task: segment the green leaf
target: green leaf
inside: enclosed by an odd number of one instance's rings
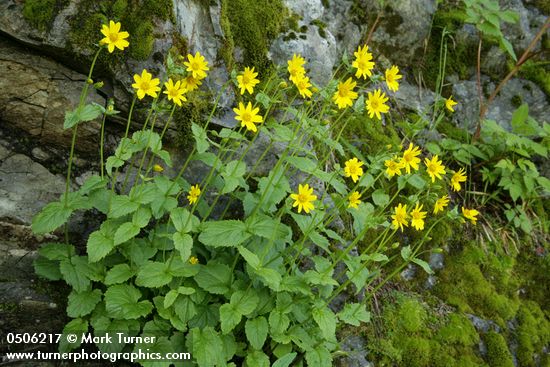
[[[117,264],[107,272],[104,283],[107,285],[119,284],[127,281],[127,280],[135,275],[135,272],[130,268],[128,264]]]
[[[252,217],[247,218],[246,222],[246,226],[252,234],[271,240],[280,239],[289,242],[291,238],[292,234],[291,228],[282,223],[281,223],[279,219],[275,219],[268,216],[258,214]]]
[[[266,109],[270,106],[271,102],[271,98],[266,94],[262,92],[258,92],[255,97],[256,101],[258,101],[261,105],[262,103],[263,108]]]
[[[125,284],[109,286],[104,297],[106,311],[112,317],[118,319],[135,319],[146,316],[151,313],[153,306],[149,300],[139,301],[142,295],[138,289],[131,285]]]
[[[318,344],[315,348],[307,350],[305,356],[308,366],[325,367],[332,367],[332,357],[329,351],[322,344]]]
[[[56,281],[62,279],[62,275],[60,271],[60,262],[58,261],[50,260],[44,257],[39,257],[34,260],[33,264],[36,274],[40,276],[49,280]]]
[[[74,318],[85,316],[89,314],[94,310],[96,306],[101,300],[102,292],[98,289],[96,289],[91,291],[77,292],[74,290],[68,295],[67,314],[68,316]]]
[[[91,121],[98,117],[102,114],[102,110],[99,105],[93,104],[87,104],[76,109],[72,111],[67,112],[65,116],[64,125],[64,129],[69,129],[80,122]]]
[[[111,209],[109,213],[109,218],[118,218],[125,215],[135,212],[139,208],[140,204],[131,200],[128,195],[118,195],[113,198],[111,204]]]
[[[349,303],[344,306],[342,311],[338,314],[338,318],[344,322],[351,325],[359,327],[361,322],[368,323],[370,320],[370,313],[365,309],[365,305],[358,303]]]
[[[263,352],[259,350],[253,350],[255,351],[248,352],[246,356],[246,362],[248,366],[263,367],[270,367],[270,361],[268,356]]]
[[[199,222],[198,218],[191,214],[188,210],[184,208],[178,207],[170,212],[170,218],[175,227],[178,232],[187,233],[191,232],[198,226]]]
[[[238,246],[238,250],[241,255],[245,260],[252,268],[256,270],[260,267],[261,263],[259,258],[258,257],[258,256],[242,246]]]
[[[426,273],[430,274],[434,274],[434,273],[429,264],[425,261],[417,258],[414,258],[410,260],[412,261],[412,262],[420,266]]]
[[[151,210],[150,208],[145,206],[141,206],[136,212],[135,211],[132,218],[132,222],[136,227],[140,228],[143,228],[147,226],[152,216]]]
[[[401,249],[401,254],[402,258],[406,261],[409,261],[410,257],[412,253],[410,246],[406,246]]]
[[[62,225],[68,220],[72,213],[72,210],[68,208],[65,208],[63,203],[59,202],[53,202],[48,204],[34,217],[32,221],[31,228],[34,234],[43,234],[48,233],[53,231]]]
[[[378,189],[372,193],[372,199],[375,205],[381,207],[382,207],[386,206],[389,202],[389,195],[387,195],[383,189]]]
[[[220,312],[221,328],[223,334],[227,334],[231,332],[240,322],[242,318],[242,314],[235,308],[236,307],[228,302],[220,307],[219,312]]]
[[[65,244],[57,243],[45,243],[47,244],[42,244],[38,251],[38,254],[50,260],[61,260],[66,259],[74,255],[75,255],[75,250],[74,246]]]
[[[280,273],[273,269],[261,266],[253,272],[258,275],[262,278],[263,283],[273,290],[278,292],[282,279],[282,277]]]
[[[335,338],[336,325],[337,321],[336,317],[332,311],[326,306],[325,306],[323,301],[320,301],[312,310],[312,314],[313,318],[318,325],[324,338],[331,340]]]
[[[227,265],[210,263],[206,265],[201,265],[199,273],[195,276],[195,280],[199,286],[210,293],[219,294],[225,294],[230,290],[231,280],[231,270]]]
[[[237,291],[231,295],[230,302],[231,305],[234,306],[235,310],[241,314],[246,316],[253,312],[256,308],[259,302],[259,298],[254,288],[249,288],[248,291]]]
[[[164,299],[164,303],[163,301],[164,308],[169,308],[176,300],[179,295],[178,291],[176,290],[171,290],[165,295]]]
[[[92,233],[89,237],[87,243],[87,251],[89,258],[90,262],[96,262],[102,259],[106,256],[112,251],[115,246],[115,238],[116,224],[110,221],[106,221],[101,225],[100,229]]]
[[[190,330],[190,338],[187,339],[192,343],[189,347],[192,351],[192,356],[196,359],[198,366],[220,366],[225,365],[223,342],[218,333],[213,328],[208,326],[202,329],[194,328]]]
[[[514,61],[517,61],[517,57],[514,50],[513,46],[506,38],[502,37],[499,38],[499,43],[500,47],[510,55]]]
[[[151,288],[157,288],[167,284],[172,280],[172,276],[169,271],[168,263],[160,262],[155,262],[149,261],[140,267],[135,281],[136,285]]]
[[[243,222],[236,220],[223,220],[219,221],[210,221],[203,224],[202,231],[198,239],[205,245],[212,247],[234,247],[242,243],[252,235],[246,230],[246,226]]]
[[[290,156],[286,158],[286,160],[295,167],[307,173],[312,173],[316,170],[317,166],[316,162],[308,158],[302,157],[301,157]]]
[[[282,169],[275,171],[270,171],[269,175],[260,179],[258,185],[259,189],[258,194],[263,196],[262,209],[268,212],[272,212],[276,210],[276,205],[278,204],[287,197],[287,193],[290,192],[290,185]]]
[[[246,163],[238,161],[235,160],[228,163],[221,174],[224,179],[224,186],[220,194],[225,194],[234,191],[239,185],[243,186],[244,181],[243,176],[246,172]]]
[[[69,259],[62,260],[60,263],[60,271],[63,277],[63,279],[77,291],[80,292],[86,291],[90,283],[90,279],[86,275],[86,274],[82,269],[88,266],[88,260],[84,257],[78,256],[74,256]]]
[[[275,309],[270,312],[269,317],[269,323],[271,334],[282,334],[286,332],[290,323],[288,316],[280,311]]]
[[[275,361],[275,363],[271,366],[274,367],[288,367],[293,362],[297,355],[296,351],[285,355]]]
[[[176,314],[181,320],[182,322],[186,323],[194,317],[197,313],[197,309],[194,303],[190,297],[186,297],[177,297],[174,303],[174,310]]]
[[[192,131],[192,133],[196,142],[196,147],[198,154],[203,153],[207,151],[209,147],[209,144],[206,131],[201,127],[195,123],[192,123],[191,127]]]
[[[81,345],[82,335],[88,332],[88,322],[80,318],[76,318],[67,323],[63,329],[59,344],[59,350],[61,353],[68,352],[76,348]],[[70,334],[75,334],[77,337],[75,343],[69,343],[67,340],[67,336]]]
[[[184,234],[180,232],[176,232],[173,236],[174,246],[177,251],[179,251],[182,261],[187,261],[191,255],[191,251],[193,247],[193,238],[188,234]]]
[[[118,245],[127,241],[133,238],[139,234],[141,230],[139,226],[131,222],[128,222],[121,225],[116,231],[114,235],[114,246]]]
[[[253,319],[248,319],[245,324],[245,332],[246,336],[249,341],[251,346],[255,349],[260,350],[262,349],[267,337],[268,333],[268,323],[264,316],[260,316]]]

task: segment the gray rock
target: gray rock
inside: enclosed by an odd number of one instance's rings
[[[372,35],[370,43],[375,51],[383,54],[392,61],[401,65],[410,63],[415,59],[415,55],[423,50],[424,46],[424,41],[429,35],[433,15],[436,10],[436,0],[420,0],[416,1],[402,0],[389,0],[382,3],[377,1],[361,0],[359,2],[367,14],[373,14],[373,19],[376,14],[382,13],[384,18]]]
[[[366,345],[366,340],[362,337],[358,335],[351,335],[342,341],[341,345],[341,349],[346,352],[347,352],[347,356],[337,359],[336,365],[340,367],[371,367],[374,365],[366,359],[368,352]]]
[[[336,47],[336,40],[330,31],[326,31],[325,38],[321,37],[316,27],[309,27],[305,34],[306,39],[299,38],[286,40],[283,35],[273,41],[269,52],[271,60],[276,64],[284,66],[294,53],[301,54],[307,61],[306,67],[309,71],[308,74],[313,82],[322,86],[330,80],[332,75],[332,69],[337,61],[338,55]]]
[[[57,199],[64,191],[65,186],[63,178],[52,174],[46,168],[30,159],[26,156],[19,154],[15,154],[0,162],[0,172],[2,173],[0,177],[0,218],[8,219],[12,223],[30,224],[34,215],[45,205],[49,202]]]
[[[428,118],[433,110],[432,104],[433,105],[435,98],[435,93],[424,88],[409,83],[406,81],[401,82],[398,90],[394,95],[395,98],[400,106],[415,111],[421,117]]]
[[[544,23],[546,18],[539,10],[534,7],[525,7],[524,2],[520,0],[501,0],[501,9],[515,11],[519,16],[519,22],[514,24],[508,23],[501,24],[501,28],[505,37],[511,42],[519,58],[519,53],[523,52],[538,32]],[[540,47],[540,43],[534,49],[536,52]]]
[[[443,269],[444,265],[444,255],[441,253],[431,253],[430,256],[429,260],[429,264],[433,271],[434,270],[438,270]]]
[[[305,22],[309,22],[312,20],[320,18],[323,14],[324,10],[321,0],[285,0],[284,2],[288,9],[297,14],[300,15]]]
[[[490,320],[486,320],[472,314],[466,314],[466,315],[478,332],[482,332],[485,333],[489,331],[491,331],[500,332],[500,328],[494,321]]]
[[[350,10],[353,3],[349,0],[331,0],[328,8],[325,9],[322,20],[327,25],[326,29],[337,39],[336,48],[338,55],[342,55],[346,51],[350,56],[357,49],[365,30],[366,26],[361,27],[350,20],[351,15]]]
[[[413,280],[417,273],[418,268],[412,264],[408,264],[406,268],[400,273],[401,279],[402,277],[405,281],[409,281]]]
[[[432,289],[437,283],[437,277],[433,276],[434,275],[429,275],[424,284],[424,288],[430,290],[428,289]]]
[[[78,103],[85,76],[75,72],[46,57],[40,56],[28,49],[23,48],[8,40],[0,37],[0,88],[3,92],[0,96],[0,120],[9,126],[25,131],[41,143],[69,147],[72,134],[71,130],[63,130],[63,123],[66,111],[74,109]],[[97,150],[100,123],[98,119],[80,125],[79,130],[80,141],[76,148],[81,151],[92,152]],[[88,100],[104,105],[104,99],[92,88]]]

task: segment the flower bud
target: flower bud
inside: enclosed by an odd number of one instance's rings
[[[94,83],[93,79],[89,78],[86,80],[86,83],[90,85],[94,84]]]
[[[280,88],[284,89],[288,87],[288,84],[284,81],[283,81],[279,83],[279,88]]]
[[[103,87],[104,86],[104,82],[102,81],[95,83],[94,86],[95,89],[99,89]]]
[[[164,171],[164,169],[161,165],[157,164],[156,163],[153,167],[153,169],[155,172],[159,172],[159,173]]]

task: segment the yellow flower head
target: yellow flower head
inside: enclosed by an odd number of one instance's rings
[[[395,213],[390,217],[393,219],[392,222],[394,229],[398,229],[400,228],[402,232],[403,230],[403,226],[407,227],[408,226],[407,217],[408,219],[407,209],[407,205],[398,204],[398,206],[394,208]]]
[[[417,157],[421,152],[419,147],[414,146],[414,144],[410,142],[409,148],[404,152],[400,162],[403,167],[409,175],[411,168],[418,170],[419,168],[418,164],[422,161]]]
[[[381,118],[381,113],[387,113],[389,110],[389,106],[385,104],[388,100],[388,98],[379,88],[373,92],[368,92],[368,97],[366,103],[366,108],[370,118],[373,118],[375,114],[378,120],[382,119]]]
[[[136,89],[138,98],[141,100],[147,95],[157,99],[158,94],[157,94],[160,90],[159,84],[160,82],[158,78],[152,78],[152,74],[148,73],[145,69],[142,72],[141,76],[137,74],[134,75],[134,79],[135,83],[131,86]]]
[[[424,228],[424,218],[426,217],[427,213],[427,212],[421,212],[423,205],[419,205],[419,203],[416,203],[416,207],[412,210],[410,214],[411,218],[411,225],[417,230],[423,230]]]
[[[451,185],[453,190],[457,192],[461,190],[461,186],[460,183],[462,182],[466,182],[467,178],[465,172],[465,171],[462,167],[458,172],[454,172],[453,176],[451,178]]]
[[[305,70],[303,66],[305,64],[305,60],[302,56],[298,54],[294,54],[291,60],[288,60],[287,64],[288,64],[289,79],[296,84],[296,80],[298,79],[305,74]]]
[[[156,163],[153,167],[153,171],[157,172],[159,173],[164,171],[164,169],[161,165],[157,164]]]
[[[248,91],[248,93],[253,94],[253,90],[256,85],[260,82],[256,77],[258,76],[258,72],[254,72],[254,67],[250,68],[246,66],[242,74],[237,76],[237,80],[241,95]]]
[[[188,61],[184,62],[184,65],[188,67],[186,70],[192,74],[193,78],[200,80],[206,78],[207,74],[205,72],[209,70],[208,63],[202,55],[198,52],[196,52],[195,56],[188,54],[187,57]]]
[[[199,263],[199,261],[197,257],[193,256],[191,256],[188,261],[189,261],[190,264],[195,265]]]
[[[187,197],[187,200],[188,198],[190,204],[192,204],[196,203],[198,199],[201,194],[201,190],[198,184],[191,186],[188,196]]]
[[[465,218],[468,219],[475,225],[477,221],[478,220],[477,215],[479,215],[479,211],[478,211],[474,209],[467,209],[463,207],[462,208],[462,213]]]
[[[458,104],[457,102],[452,99],[452,96],[447,99],[445,99],[445,105],[448,110],[452,112],[456,112],[455,111],[453,107],[453,106]]]
[[[390,69],[386,69],[385,74],[385,78],[388,89],[395,92],[399,89],[399,85],[398,80],[402,78],[402,75],[399,74],[399,69],[397,66],[393,65]]]
[[[349,201],[348,208],[353,208],[357,209],[359,204],[361,203],[360,196],[361,198],[361,194],[359,192],[355,191],[354,191],[349,195],[348,199]]]
[[[308,213],[312,210],[314,210],[314,206],[313,201],[317,200],[317,196],[313,194],[313,188],[310,188],[308,184],[299,184],[298,193],[294,193],[289,196],[294,200],[293,207],[298,207],[298,214],[303,210]]]
[[[129,42],[125,39],[129,37],[129,33],[125,31],[120,32],[121,25],[120,21],[115,23],[112,19],[109,23],[109,26],[106,25],[102,25],[101,33],[106,37],[100,40],[100,44],[104,44],[107,45],[108,50],[111,54],[114,51],[115,47],[121,50],[129,46]]]
[[[309,98],[312,96],[312,92],[309,88],[311,87],[311,83],[309,82],[309,78],[305,76],[300,76],[295,80],[295,84],[300,94],[303,98]]]
[[[354,182],[358,182],[357,181],[363,174],[363,170],[361,166],[364,164],[356,158],[353,158],[345,162],[344,173],[346,178],[347,177],[351,177],[353,181]]]
[[[368,45],[362,46],[364,47],[359,46],[358,50],[354,53],[355,59],[352,64],[352,67],[357,69],[355,74],[356,78],[364,77],[365,80],[368,75],[368,77],[372,76],[372,71],[374,68],[375,63],[371,61],[373,58],[372,54],[368,52]]]
[[[242,102],[239,102],[239,107],[233,109],[236,114],[235,119],[241,122],[241,126],[246,128],[251,131],[256,132],[257,130],[256,123],[264,122],[262,116],[258,115],[259,108],[252,108],[251,102],[248,102],[246,109]]]
[[[199,88],[199,86],[203,84],[202,83],[199,79],[194,78],[192,74],[189,74],[188,76],[181,80],[182,86],[186,91],[192,91]]]
[[[181,107],[183,102],[187,101],[185,96],[186,90],[182,85],[182,84],[179,80],[174,84],[171,78],[164,85],[166,89],[163,93],[167,95],[168,100],[172,101],[175,104]]]
[[[351,77],[344,82],[339,82],[338,89],[333,96],[332,100],[336,103],[339,109],[342,109],[353,104],[353,101],[357,98],[358,94],[353,90],[357,83],[353,81]]]
[[[447,206],[449,202],[449,198],[448,195],[444,195],[444,196],[438,199],[434,205],[434,208],[433,213],[436,214],[441,211],[443,211],[446,206]]]
[[[395,175],[400,176],[401,174],[401,169],[403,169],[404,168],[400,161],[398,161],[395,157],[393,158],[385,161],[384,164],[387,167],[386,170],[387,175],[391,178]]]
[[[446,173],[444,165],[443,165],[441,160],[438,159],[438,155],[435,155],[431,160],[427,158],[425,158],[425,164],[427,168],[427,171],[432,180],[432,183],[435,182],[435,178],[442,179],[441,175]]]

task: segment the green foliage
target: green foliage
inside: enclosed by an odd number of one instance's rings
[[[60,10],[68,4],[68,0],[25,0],[23,6],[23,16],[31,25],[41,31],[49,31],[53,21]]]

